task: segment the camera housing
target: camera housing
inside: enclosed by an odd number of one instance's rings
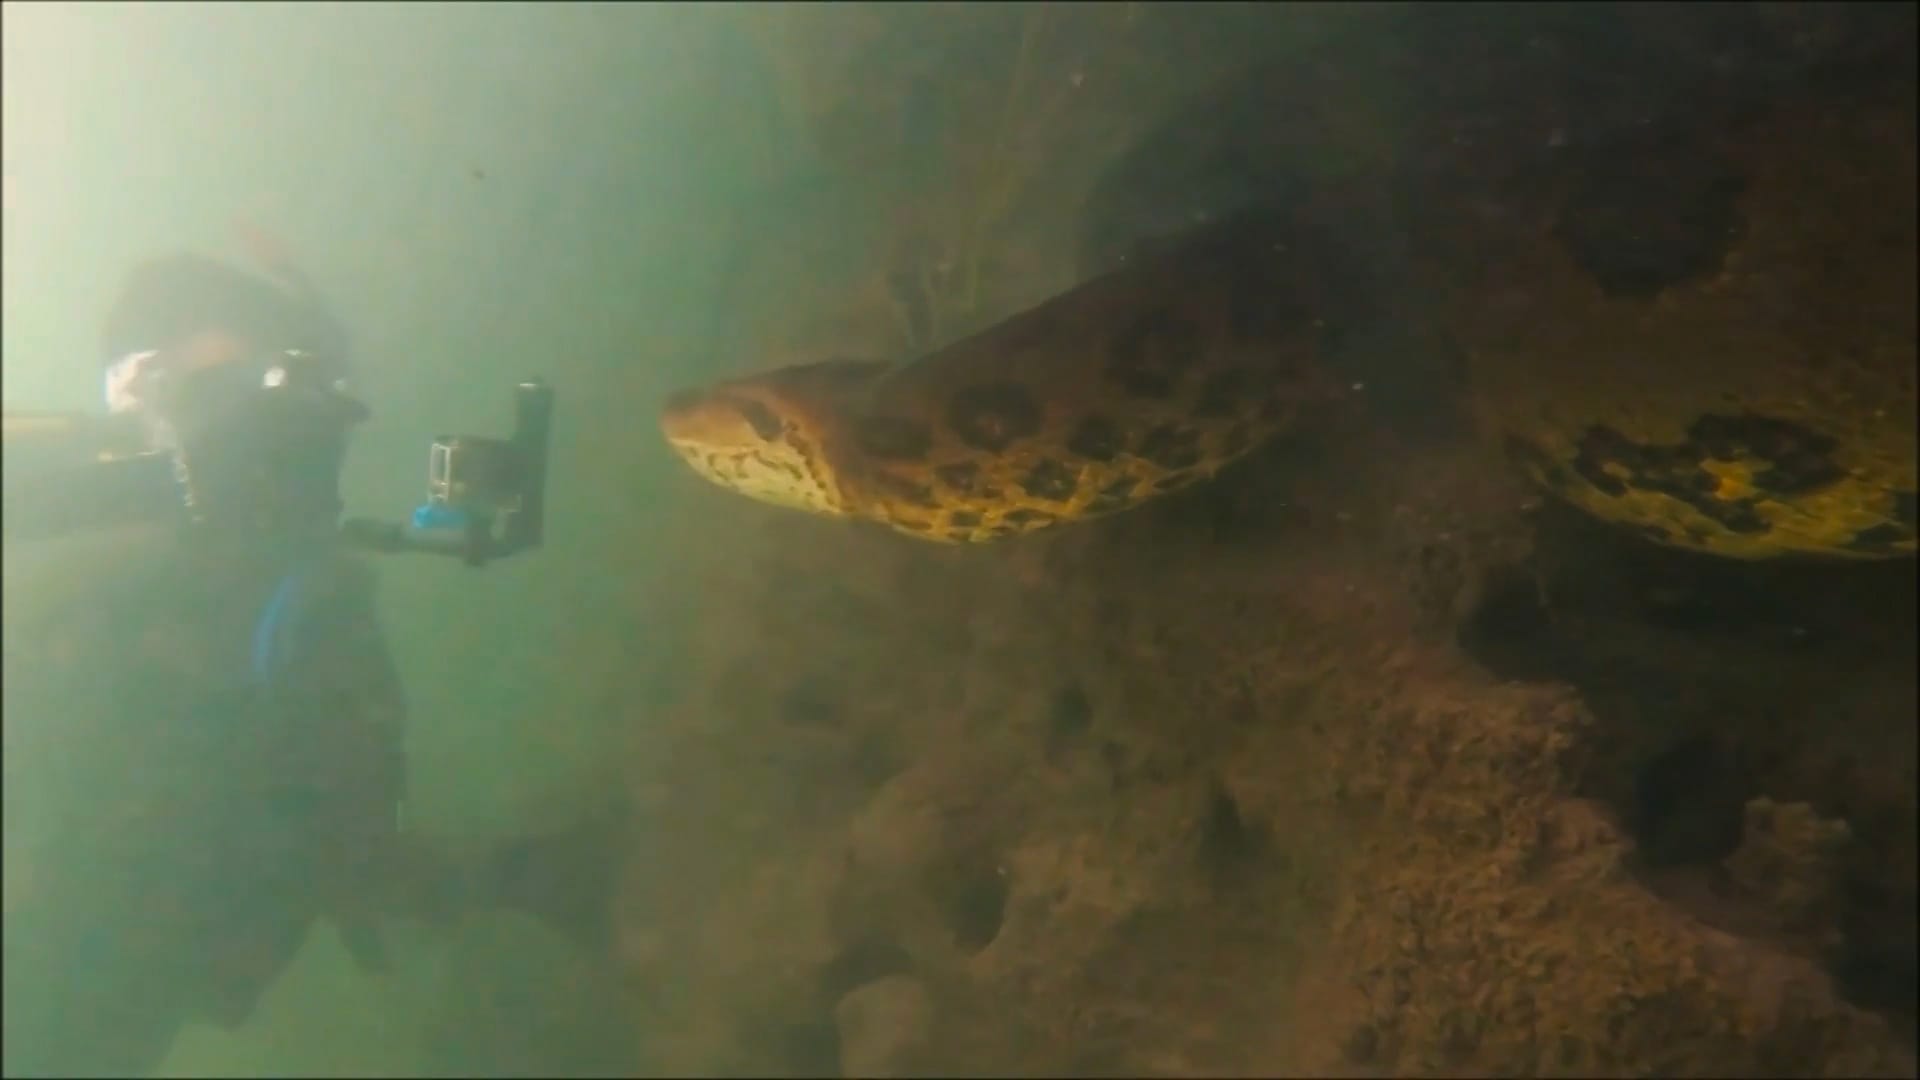
[[[514,386],[515,426],[507,439],[473,435],[440,435],[433,440],[428,453],[427,496],[404,526],[358,518],[344,523],[343,535],[358,546],[385,552],[420,551],[458,556],[470,566],[480,567],[492,560],[541,546],[544,540],[545,500],[554,398],[552,388],[542,380],[529,379]]]

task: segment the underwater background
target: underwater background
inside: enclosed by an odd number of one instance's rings
[[[382,563],[382,607],[408,692],[409,828],[477,848],[622,808],[611,953],[590,956],[522,914],[484,913],[446,931],[396,924],[392,975],[363,975],[324,921],[243,1027],[189,1026],[159,1071],[168,1075],[1914,1075],[1915,823],[1913,5],[1544,6],[1264,5],[6,4],[4,31],[4,386],[8,408],[97,409],[97,325],[128,265],[174,248],[233,253],[241,220],[284,240],[350,324],[371,421],[357,435],[344,486],[350,512],[397,516],[417,502],[432,434],[506,428],[510,384],[537,375],[559,390],[545,549],[478,571],[422,559]],[[715,380],[841,356],[908,362],[995,327],[1166,238],[1274,201],[1333,224],[1367,302],[1328,355],[1349,396],[1202,484],[1129,512],[985,545],[944,546],[754,503],[695,478],[659,435],[662,402]],[[8,552],[8,639],[87,584],[91,548]]]

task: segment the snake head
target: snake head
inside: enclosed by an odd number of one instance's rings
[[[660,415],[661,430],[670,445],[693,470],[710,482],[761,502],[831,516],[846,516],[850,511],[827,452],[836,443],[837,418],[855,393],[889,365],[879,362],[832,360],[750,375],[675,394],[665,403]]]

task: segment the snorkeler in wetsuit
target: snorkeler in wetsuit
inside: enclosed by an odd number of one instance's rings
[[[348,337],[305,278],[280,261],[269,280],[196,255],[178,255],[137,267],[106,321],[104,381],[109,410],[138,416],[153,444],[173,450],[193,521],[179,530],[146,530],[117,547],[74,545],[55,554],[89,559],[80,601],[59,605],[32,626],[8,626],[4,681],[6,838],[4,1055],[6,1075],[141,1075],[157,1066],[186,1021],[242,1024],[267,986],[288,966],[315,920],[331,919],[357,962],[376,971],[386,964],[376,920],[395,914],[440,920],[485,904],[514,903],[556,922],[589,948],[603,949],[611,862],[589,836],[517,844],[489,859],[456,862],[403,832],[405,698],[376,613],[372,570],[338,542],[339,474],[351,429],[367,412],[348,392]]]

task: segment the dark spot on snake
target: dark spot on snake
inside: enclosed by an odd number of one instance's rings
[[[867,454],[882,460],[913,461],[923,459],[931,447],[932,435],[925,425],[916,421],[896,417],[872,416],[859,420],[855,430],[855,442]]]
[[[1250,379],[1244,369],[1230,368],[1213,373],[1207,378],[1202,387],[1193,412],[1196,418],[1215,419],[1233,416],[1247,392]]]
[[[981,521],[980,515],[976,512],[962,510],[953,512],[949,516],[949,525],[958,528],[972,528],[979,525]]]
[[[1730,531],[1750,535],[1764,533],[1771,527],[1756,509],[1763,498],[1790,498],[1827,487],[1847,475],[1830,457],[1836,440],[1791,422],[1752,414],[1709,415],[1697,419],[1682,442],[1675,444],[1641,444],[1604,425],[1593,426],[1581,439],[1572,466],[1574,473],[1601,492],[1618,497],[1631,489],[1664,495],[1684,503]],[[1756,495],[1736,498],[1721,497],[1719,479],[1703,466],[1709,461],[1738,462],[1748,467]]]
[[[1250,438],[1246,425],[1242,423],[1237,423],[1230,428],[1223,439],[1223,453],[1229,457],[1236,457],[1248,449],[1250,442]]]
[[[1012,383],[988,383],[967,387],[955,393],[948,407],[946,420],[958,437],[969,446],[988,452],[1000,452],[1019,439],[1031,436],[1038,431],[1042,420],[1041,407],[1023,386]]]
[[[1035,497],[1057,502],[1063,502],[1071,498],[1077,487],[1077,475],[1056,460],[1044,458],[1035,463],[1021,482],[1022,488]]]
[[[736,477],[745,479],[754,466],[765,472],[778,472],[797,479],[802,479],[803,475],[796,467],[785,461],[770,459],[757,451],[753,451],[730,459]]]
[[[1199,463],[1201,458],[1196,431],[1163,424],[1149,430],[1134,453],[1166,470],[1175,471],[1190,469]]]
[[[969,462],[961,462],[938,466],[933,470],[937,479],[945,486],[960,494],[972,494],[979,475],[979,469],[976,464]]]
[[[764,440],[774,440],[782,434],[785,427],[776,414],[759,402],[747,399],[735,399],[728,402],[746,421],[758,437]]]
[[[1774,495],[1796,495],[1818,490],[1843,479],[1846,473],[1830,458],[1837,441],[1827,436],[1788,421],[1751,414],[1733,416],[1706,415],[1689,427],[1689,442],[1719,460],[1744,460],[1765,463],[1754,476],[1755,487]]]
[[[1155,311],[1140,317],[1122,331],[1115,341],[1106,370],[1108,377],[1125,392],[1138,397],[1161,399],[1171,396],[1175,385],[1195,362],[1201,350],[1201,333],[1195,325],[1164,311]]]
[[[1610,296],[1645,299],[1686,281],[1718,272],[1741,230],[1738,202],[1745,183],[1704,146],[1676,139],[1665,146],[1609,152],[1578,172],[1575,189],[1560,213],[1554,235],[1577,264]]]
[[[1021,528],[1033,528],[1052,524],[1059,519],[1052,514],[1027,508],[1018,508],[1003,515],[1003,522]]]
[[[1082,420],[1066,443],[1066,449],[1080,457],[1103,462],[1112,460],[1120,450],[1121,434],[1117,427],[1105,417],[1094,415]]]
[[[930,487],[907,478],[882,471],[874,473],[875,483],[895,498],[910,505],[926,509],[933,509],[939,507]]]
[[[1138,478],[1130,475],[1120,475],[1101,487],[1087,508],[1090,513],[1105,513],[1125,508],[1135,501],[1135,493],[1140,482]]]
[[[1594,490],[1612,498],[1619,498],[1626,493],[1626,480],[1620,479],[1605,469],[1605,461],[1610,461],[1605,457],[1589,457],[1583,451],[1572,463],[1572,470],[1589,484],[1594,484]]]
[[[1744,535],[1759,535],[1770,531],[1770,524],[1753,509],[1750,504],[1735,504],[1713,516],[1731,532]]]

